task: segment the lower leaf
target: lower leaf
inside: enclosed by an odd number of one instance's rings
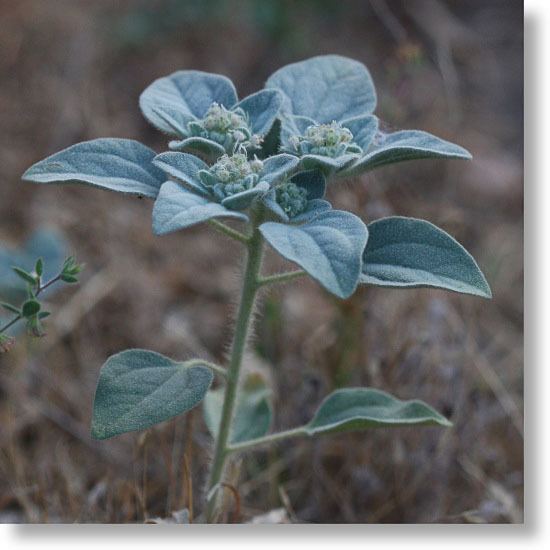
[[[366,429],[376,427],[397,427],[417,425],[433,426],[437,425],[447,427],[453,425],[448,420],[428,405],[420,400],[404,401],[382,391],[366,388],[347,388],[335,391],[323,401],[312,420],[305,426],[305,430],[308,435],[314,435]]]
[[[391,287],[433,287],[490,298],[491,291],[485,278],[472,256],[452,237],[431,223],[423,220],[401,217],[387,217],[368,224],[369,239],[363,255],[363,264],[360,283]]]
[[[138,349],[133,349],[121,352],[109,358],[101,369],[93,406],[92,437],[96,439],[106,439],[123,433],[145,429],[189,410],[197,405],[204,397],[211,384],[213,377],[212,370],[197,360],[177,362],[155,352]]]

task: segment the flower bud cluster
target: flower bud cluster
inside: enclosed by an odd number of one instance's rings
[[[304,212],[306,209],[308,201],[307,196],[307,191],[289,180],[277,186],[275,190],[275,199],[277,203],[290,218],[298,215]]]
[[[237,153],[230,156],[224,155],[212,166],[207,170],[200,171],[199,175],[203,184],[209,188],[217,199],[222,200],[228,197],[254,188],[260,182],[260,174],[263,168],[263,162],[256,158],[250,161],[248,160],[246,155],[242,153]]]
[[[291,147],[290,152],[301,155],[312,154],[335,158],[349,153],[361,154],[363,149],[353,141],[353,135],[351,131],[334,120],[329,124],[315,124],[307,127],[304,135],[290,137],[290,143]]]
[[[242,148],[249,150],[259,149],[262,140],[260,136],[253,134],[249,126],[248,118],[245,112],[239,108],[231,111],[226,109],[223,105],[213,103],[209,108],[205,116],[202,120],[196,120],[188,123],[188,128],[190,137],[201,137],[214,141],[223,146],[226,151],[230,153]]]

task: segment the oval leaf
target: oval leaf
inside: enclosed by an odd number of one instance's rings
[[[302,213],[292,218],[291,222],[300,224],[301,223],[305,223],[310,221],[322,213],[328,211],[332,209],[332,205],[328,201],[321,199],[313,199],[309,200],[305,211]]]
[[[402,401],[382,391],[365,388],[347,388],[338,390],[329,395],[321,404],[314,417],[305,427],[305,431],[310,435],[325,434],[366,429],[376,427],[396,427],[416,425],[437,425],[447,427],[453,425],[448,420],[428,405],[420,400]]]
[[[299,163],[299,159],[292,155],[282,153],[268,158],[263,161],[263,168],[260,176],[261,180],[267,182],[271,187],[283,181],[292,173]]]
[[[243,210],[249,207],[256,198],[263,195],[269,190],[269,186],[267,182],[262,181],[251,189],[227,197],[222,201],[222,205],[233,210]]]
[[[163,185],[153,208],[153,230],[156,235],[163,235],[198,224],[213,218],[223,217],[239,219],[245,221],[249,220],[245,214],[230,210],[218,203],[212,202],[208,199],[193,193],[184,188],[176,182],[168,181]]]
[[[354,175],[386,165],[409,160],[426,159],[431,158],[472,159],[471,154],[465,149],[457,145],[439,138],[429,133],[417,130],[406,130],[388,134],[378,133],[375,139],[375,144],[368,152],[355,163],[346,169],[346,175]]]
[[[260,230],[266,239],[282,256],[299,265],[330,292],[341,298],[349,297],[356,288],[361,270],[361,256],[367,241],[368,231],[363,222],[356,216],[348,212],[335,210],[322,211],[302,225],[288,225],[276,222],[268,222],[261,225]]]
[[[123,351],[109,358],[101,370],[93,406],[92,435],[95,439],[104,439],[128,432],[145,429],[189,410],[197,405],[204,397],[212,382],[213,374],[211,370],[196,360],[179,363],[152,351],[135,349]]]
[[[377,117],[373,115],[363,115],[349,119],[342,122],[343,126],[348,128],[353,133],[353,141],[365,151],[367,151],[378,131],[379,121]]]
[[[280,90],[286,95],[284,109],[292,114],[309,117],[321,123],[328,123],[373,112],[376,105],[376,92],[369,72],[363,64],[354,60],[336,55],[325,55],[311,58],[307,60],[285,66],[277,71],[267,80],[266,87]]]
[[[68,183],[86,184],[108,190],[152,198],[157,196],[160,186],[165,180],[164,173],[152,164],[155,152],[137,141],[126,139],[101,138],[79,143],[52,155],[30,167],[22,176],[23,180],[40,183],[70,184]]]
[[[223,105],[227,108],[231,108],[237,101],[237,95],[232,82],[226,76],[199,71],[190,70],[186,71],[178,71],[168,76],[155,80],[140,96],[139,104],[145,118],[158,129],[172,136],[181,137],[175,129],[185,127],[190,120],[203,117],[210,106],[213,102]],[[170,120],[166,120],[165,113],[170,113]]]
[[[199,158],[191,154],[178,152],[166,152],[158,155],[154,158],[153,163],[164,171],[170,177],[189,186],[195,192],[205,196],[209,196],[209,192],[202,183],[198,175],[200,170],[208,170],[208,165]]]
[[[211,163],[213,163],[226,152],[224,147],[212,140],[199,137],[191,137],[178,141],[169,141],[169,149],[173,151],[184,151],[201,157]]]
[[[358,159],[359,155],[355,154],[345,154],[335,158],[320,155],[308,154],[300,157],[300,169],[305,170],[318,170],[325,174],[330,175],[336,172],[344,171],[347,165],[348,166]]]
[[[361,283],[390,287],[433,287],[490,298],[491,291],[487,282],[472,256],[454,239],[442,230],[427,221],[402,217],[387,217],[368,224],[369,239],[363,255],[363,267],[360,279]]]
[[[277,90],[261,90],[245,98],[238,103],[235,108],[241,107],[249,117],[250,127],[253,133],[262,136],[266,135],[272,127],[277,116],[283,100],[281,93]]]

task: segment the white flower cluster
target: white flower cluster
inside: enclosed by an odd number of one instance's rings
[[[312,154],[336,158],[345,154],[361,154],[362,150],[360,146],[353,142],[353,135],[351,131],[334,120],[329,124],[314,124],[306,128],[304,135],[297,136],[293,136],[289,139],[291,147],[290,152],[301,155]]]
[[[249,126],[248,118],[246,114],[242,109],[238,108],[234,110],[227,110],[224,106],[214,102],[209,108],[205,116],[202,120],[195,120],[188,123],[188,127],[189,135],[193,137],[202,137],[216,142],[223,146],[228,153],[232,153],[243,148],[246,150],[254,150],[259,148],[262,140],[260,136],[253,134]]]

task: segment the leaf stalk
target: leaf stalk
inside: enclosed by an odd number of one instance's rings
[[[306,272],[303,270],[296,270],[292,271],[284,272],[261,277],[258,280],[258,286],[264,286],[272,284],[276,284],[285,283],[306,275]]]
[[[270,444],[284,440],[297,437],[301,437],[309,435],[304,425],[299,427],[283,431],[246,441],[243,441],[232,445],[228,448],[228,452],[230,453],[246,451],[263,445]]]
[[[248,244],[250,237],[249,237],[238,231],[215,219],[208,220],[210,225],[219,232],[227,236],[244,244]]]

